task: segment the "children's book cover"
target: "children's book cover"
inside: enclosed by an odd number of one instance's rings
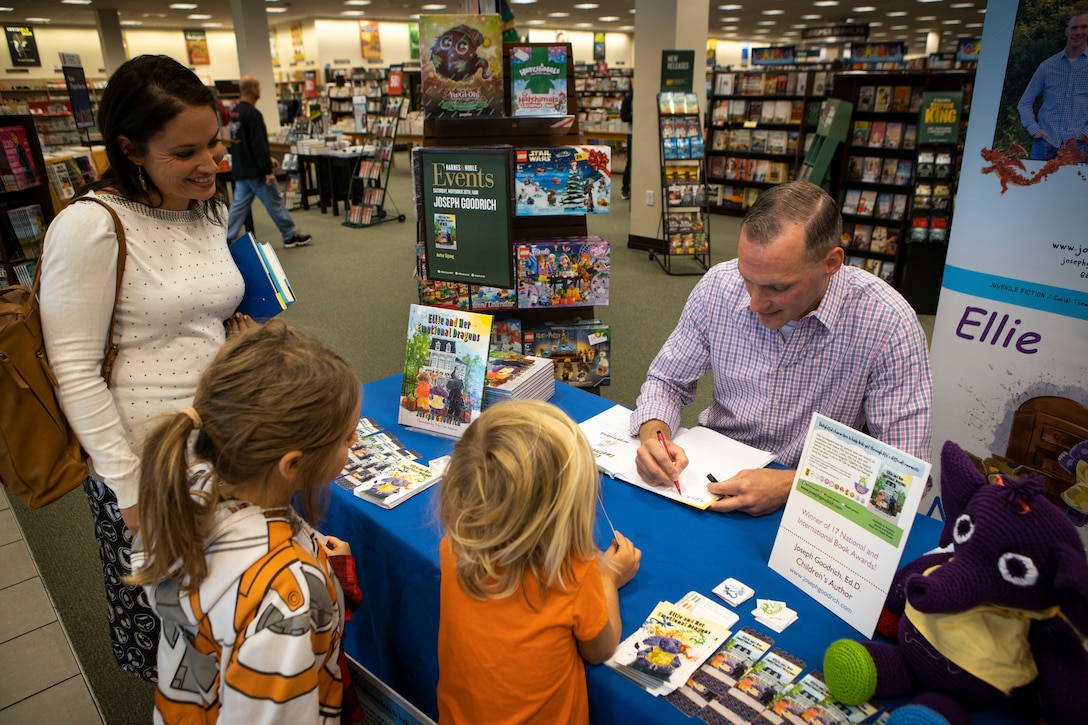
[[[388,509],[392,508],[407,499],[437,482],[441,478],[441,473],[417,461],[405,461],[381,471],[364,483],[354,487],[354,495]],[[349,474],[343,477],[345,481],[350,481],[353,476]]]
[[[611,213],[611,149],[607,146],[588,145],[540,148],[516,149],[514,153],[516,216],[536,216],[596,214]]]
[[[503,116],[504,102],[501,17],[496,14],[435,15],[423,14],[419,21],[421,63],[422,105],[425,118],[447,118],[469,116]]]
[[[683,685],[697,668],[712,655],[728,636],[728,628],[713,620],[700,618],[667,602],[659,602],[639,628],[618,646],[616,653],[605,663],[653,694],[665,695]]]
[[[596,387],[610,385],[610,325],[596,323],[554,325],[523,330],[523,354],[552,359],[555,364],[555,379],[577,387]]]
[[[511,84],[510,107],[511,116],[567,115],[568,109],[567,66],[570,46],[546,44],[516,44],[509,46]]]
[[[401,401],[398,418],[399,423],[441,435],[459,437],[481,411],[483,391],[492,320],[489,315],[412,304],[409,315]]]
[[[591,306],[608,304],[610,284],[610,244],[597,236],[588,236],[535,242],[519,243],[515,249],[518,282],[517,305],[520,309],[563,306]]]

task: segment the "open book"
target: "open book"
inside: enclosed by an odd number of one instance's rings
[[[709,475],[720,481],[730,478],[743,470],[762,468],[775,459],[772,453],[746,445],[706,427],[680,428],[671,439],[684,450],[690,463],[679,477],[680,493],[672,486],[657,486],[644,482],[637,472],[635,458],[639,445],[639,440],[630,436],[630,409],[617,405],[580,424],[590,443],[599,469],[608,475],[661,495],[701,509],[707,508],[717,497],[706,490]]]

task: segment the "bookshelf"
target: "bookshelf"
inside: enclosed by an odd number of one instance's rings
[[[736,215],[743,214],[761,190],[797,178],[798,171],[819,120],[820,103],[825,98],[830,75],[827,71],[800,70],[791,68],[756,71],[716,71],[712,79],[706,158],[706,173],[711,211]]]
[[[32,285],[46,230],[54,215],[47,178],[45,163],[33,118],[28,115],[0,116],[0,229],[0,287],[16,284]]]
[[[623,98],[631,86],[633,75],[633,68],[604,68],[599,65],[577,63],[574,72],[574,86],[578,104],[578,117],[580,123],[598,124],[619,120],[619,113]]]
[[[391,215],[386,212],[388,181],[392,163],[401,107],[407,101],[402,97],[388,97],[381,115],[369,115],[368,140],[352,174],[346,197],[347,206],[346,219],[341,225],[354,228],[370,226],[389,221],[405,222],[406,218],[404,214]]]
[[[387,71],[383,68],[371,68],[357,67],[352,69],[350,81],[356,96],[363,96],[366,100],[367,114],[382,114],[384,107],[384,100],[387,94]]]
[[[709,212],[704,164],[704,140],[696,93],[662,92],[657,95],[659,140],[659,158],[661,182],[661,228],[664,238],[661,253],[650,251],[651,255],[667,274],[703,274],[710,266]],[[695,272],[677,272],[673,270],[673,258],[685,257],[695,261]]]
[[[431,219],[423,218],[421,198],[417,198],[417,266],[420,304],[483,312],[494,316],[492,339],[494,348],[549,357],[555,365],[555,378],[596,393],[611,380],[611,328],[595,319],[593,301],[583,298],[573,302],[569,291],[576,288],[580,279],[563,265],[581,255],[574,250],[590,240],[603,241],[588,235],[586,214],[517,215],[516,202],[511,204],[509,258],[515,287],[508,289],[429,279],[425,241]],[[565,115],[446,118],[426,118],[423,123],[423,146],[416,152],[451,148],[469,151],[479,147],[510,147],[512,162],[517,149],[553,149],[582,146],[578,118],[578,98],[568,90],[573,88],[574,73],[570,43],[547,43],[551,46],[566,46],[567,111]],[[543,247],[569,245],[571,254],[556,254],[554,268],[536,261],[533,247]],[[531,294],[534,282],[549,285],[557,293],[548,304]],[[510,46],[519,44],[504,45],[505,95],[510,96]],[[606,258],[593,274],[603,274],[606,281],[610,265]],[[562,194],[557,194],[556,204],[563,204]],[[516,190],[517,182],[511,177],[511,190]],[[426,193],[418,187],[417,196]]]
[[[844,223],[843,243],[848,264],[862,267],[898,288],[918,312],[928,314],[935,312],[962,148],[966,113],[962,113],[950,135],[940,143],[925,142],[923,100],[931,93],[960,96],[974,83],[971,73],[846,73],[835,76],[832,96],[853,104],[849,133],[839,172],[833,179],[833,193],[842,208]]]

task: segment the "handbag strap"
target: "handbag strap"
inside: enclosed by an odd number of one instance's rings
[[[108,333],[108,346],[101,371],[107,387],[110,385],[113,366],[119,353],[119,348],[114,338],[114,330],[117,308],[125,266],[127,254],[127,246],[123,224],[111,206],[105,202],[94,197],[85,196],[75,200],[93,202],[105,208],[110,215],[114,224],[118,245],[115,294]],[[36,299],[40,286],[41,264],[39,259],[32,287],[32,294]]]

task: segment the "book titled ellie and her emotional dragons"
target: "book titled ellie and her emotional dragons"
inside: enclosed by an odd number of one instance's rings
[[[398,418],[401,424],[444,436],[458,437],[481,412],[492,321],[491,315],[418,305],[411,305],[406,340],[405,362]]]

